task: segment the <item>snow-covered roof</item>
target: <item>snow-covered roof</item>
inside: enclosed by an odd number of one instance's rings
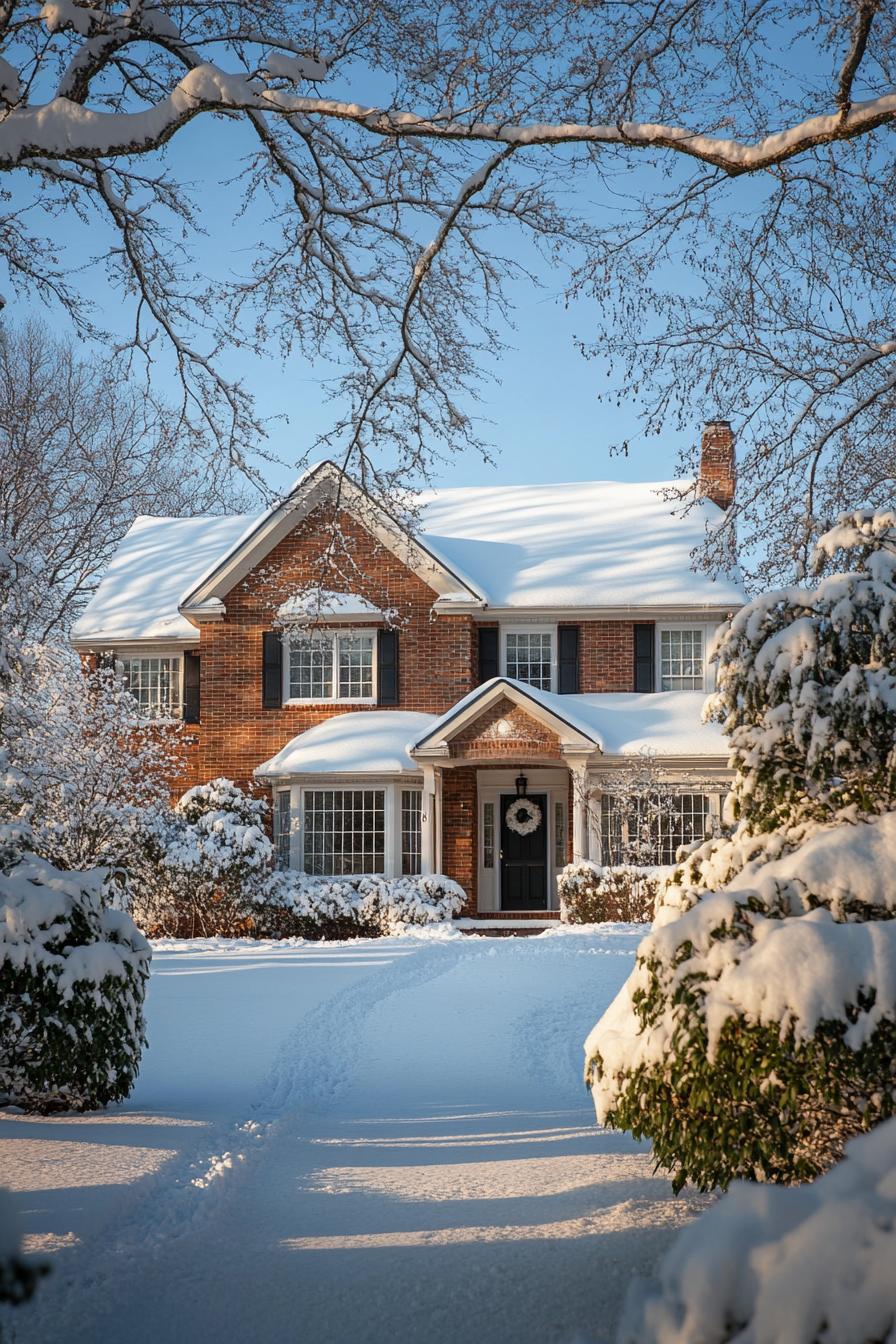
[[[420,768],[409,756],[410,745],[425,733],[436,717],[430,714],[395,710],[380,711],[370,710],[338,714],[296,736],[274,756],[254,770],[257,777],[266,778],[312,773],[376,774],[419,773]]]
[[[683,516],[663,492],[682,486],[682,482],[632,483],[599,481],[562,484],[451,488],[427,492],[422,499],[421,523],[422,541],[453,568],[471,579],[493,607],[576,607],[708,605],[713,607],[740,606],[745,596],[737,578],[712,578],[691,570],[691,552],[704,541],[707,527],[721,521],[722,513],[713,502],[702,498]]]
[[[661,756],[698,756],[727,757],[728,747],[719,724],[701,722],[702,708],[707,696],[701,691],[638,693],[604,693],[561,695],[541,690],[514,679],[499,677],[484,683],[464,697],[444,715],[433,719],[414,745],[430,744],[451,736],[455,725],[468,720],[469,712],[494,700],[509,689],[515,699],[527,700],[595,745],[604,755],[635,755],[650,750]]]
[[[736,577],[713,578],[691,570],[691,552],[703,541],[707,527],[723,517],[715,504],[701,499],[683,516],[662,493],[676,483],[577,482],[566,484],[451,488],[423,493],[419,544],[445,567],[446,578],[469,585],[469,591],[449,589],[440,602],[476,602],[480,593],[489,607],[545,610],[704,608],[719,611],[741,606],[745,596]],[[124,538],[95,594],[74,628],[74,640],[196,639],[198,631],[177,609],[224,561],[254,543],[272,512],[257,515],[190,519],[138,518]],[[311,488],[317,477],[310,471],[296,489]]]
[[[73,629],[72,636],[77,643],[147,639],[198,640],[200,632],[178,612],[179,602],[218,556],[237,541],[254,519],[244,516],[179,519],[138,516],[120,544],[98,588]]]
[[[384,612],[361,595],[324,590],[298,594],[287,599],[277,610],[276,618],[279,622],[300,624],[318,620],[349,620],[353,618],[383,618]]]

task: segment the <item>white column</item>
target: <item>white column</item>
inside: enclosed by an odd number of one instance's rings
[[[587,764],[576,762],[571,767],[573,787],[572,799],[573,862],[579,862],[589,858],[589,835],[587,781]]]
[[[436,807],[434,767],[430,764],[423,764],[423,785],[421,805],[421,874],[426,875],[436,872],[436,834],[435,817]]]

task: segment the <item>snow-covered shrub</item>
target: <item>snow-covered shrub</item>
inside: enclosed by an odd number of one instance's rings
[[[63,872],[34,854],[7,846],[0,878],[0,1101],[12,1101],[30,1111],[93,1109],[127,1097],[135,1079],[144,1040],[142,1005],[150,958],[150,948],[126,913],[108,908],[103,899],[104,872]]]
[[[144,836],[144,857],[139,887],[131,909],[138,924],[150,936],[234,936],[251,932],[255,904],[267,889],[274,860],[274,849],[264,827],[268,804],[264,799],[250,797],[227,779],[217,779],[186,791],[172,810],[154,817]]]
[[[585,924],[615,921],[642,923],[651,922],[663,870],[625,865],[617,867],[603,867],[590,861],[584,860],[566,866],[557,877],[561,922],[573,924]]]
[[[892,754],[896,723],[896,548],[892,515],[850,516],[820,542],[823,556],[850,544],[853,571],[823,578],[816,588],[792,589],[755,600],[736,617],[719,643],[720,680],[715,705],[734,747],[736,829],[692,852],[661,890],[654,929],[638,948],[636,969],[586,1043],[586,1073],[601,1121],[651,1139],[658,1162],[672,1171],[676,1189],[688,1179],[704,1188],[740,1177],[788,1182],[810,1179],[839,1159],[846,1140],[896,1112],[896,813],[893,808]]]
[[[408,927],[439,923],[450,919],[462,909],[466,899],[463,889],[443,874],[390,879],[373,876],[345,878],[313,878],[291,870],[273,873],[263,898],[255,910],[254,925],[259,936],[297,936],[312,939],[334,939],[387,936]]]
[[[679,1235],[662,1261],[657,1287],[635,1286],[629,1294],[618,1335],[619,1344],[723,1344],[734,1339],[747,1344],[817,1344],[873,1344],[893,1338],[896,1303],[896,1120],[890,1120],[871,1133],[849,1142],[844,1160],[813,1183],[788,1189],[740,1183]]]
[[[25,1258],[22,1253],[18,1219],[15,1214],[12,1197],[7,1189],[0,1187],[0,1302],[16,1305],[28,1300],[33,1293],[38,1279],[48,1272],[48,1267]]]

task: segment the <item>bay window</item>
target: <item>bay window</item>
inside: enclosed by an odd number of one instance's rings
[[[304,872],[316,876],[341,876],[359,874],[377,874],[385,872],[385,791],[381,789],[309,789],[304,791],[303,826],[303,844]]]
[[[289,633],[285,636],[288,655],[284,660],[287,684],[285,697],[290,700],[319,700],[368,701],[374,699],[375,655],[376,640],[374,631],[335,631],[337,632]]]

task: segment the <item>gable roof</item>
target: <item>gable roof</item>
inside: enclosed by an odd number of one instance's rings
[[[414,743],[413,751],[437,750],[504,695],[553,728],[569,752],[590,747],[608,756],[631,756],[649,750],[660,756],[698,756],[728,758],[728,744],[718,723],[702,723],[702,709],[707,697],[704,691],[605,693],[558,695],[506,677],[496,677],[477,687],[443,715],[436,719]]]
[[[691,570],[691,553],[723,515],[711,501],[702,498],[682,516],[662,492],[682,483],[583,482],[551,485],[469,487],[426,491],[421,498],[421,529],[413,539],[351,481],[343,481],[344,506],[431,586],[438,609],[563,612],[576,611],[722,614],[743,604],[744,594],[737,574],[714,579]],[[138,518],[122,542],[98,588],[73,630],[75,644],[151,639],[196,640],[199,632],[187,617],[222,613],[221,598],[317,504],[331,497],[340,473],[332,463],[323,463],[305,473],[282,501],[258,515],[188,519]]]

